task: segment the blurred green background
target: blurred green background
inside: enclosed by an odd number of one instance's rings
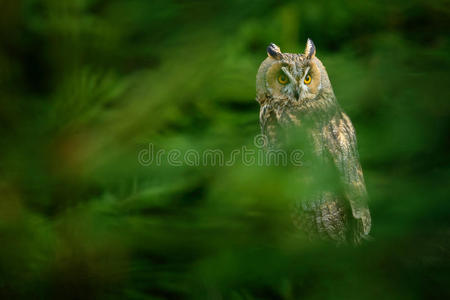
[[[0,5],[0,167],[0,299],[408,299],[444,299],[450,297],[449,156],[449,32],[450,2],[437,0],[407,1],[301,1],[63,0],[1,0]],[[151,143],[158,149],[222,149],[227,153],[244,145],[254,150],[253,138],[259,131],[259,107],[255,99],[255,75],[270,42],[276,42],[284,52],[301,52],[308,37],[315,41],[318,56],[326,66],[340,105],[351,117],[357,132],[361,160],[371,201],[374,240],[356,248],[309,241],[298,235],[290,222],[289,203],[303,192],[293,178],[296,171],[293,167],[252,167],[237,163],[232,167],[206,166],[139,165],[137,154]]]

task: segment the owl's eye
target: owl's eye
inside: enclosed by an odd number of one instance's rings
[[[280,74],[278,77],[278,82],[283,85],[286,85],[289,81],[288,77],[284,74]]]
[[[309,84],[310,83],[312,78],[311,77],[309,74],[305,77],[304,82],[305,84]]]

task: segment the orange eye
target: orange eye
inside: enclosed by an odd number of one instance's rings
[[[305,84],[309,84],[310,83],[312,79],[310,75],[309,74],[305,77],[304,82]]]
[[[286,85],[289,81],[288,77],[284,74],[280,74],[278,77],[278,82],[283,85]]]

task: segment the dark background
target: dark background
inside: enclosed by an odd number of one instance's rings
[[[442,299],[449,298],[449,140],[449,1],[240,1],[48,0],[36,1],[1,0],[0,7],[0,295],[4,299],[92,298],[109,299]],[[239,162],[230,167],[204,166],[139,165],[137,154],[151,143],[158,149],[221,149],[227,154],[244,146],[254,150],[253,137],[259,132],[258,119],[259,108],[255,98],[255,76],[269,42],[276,42],[284,52],[302,52],[308,36],[315,42],[318,56],[326,66],[337,97],[356,127],[373,220],[372,240],[360,247],[337,246],[305,240],[292,229],[288,206],[303,191],[293,180],[295,168],[246,166]]]

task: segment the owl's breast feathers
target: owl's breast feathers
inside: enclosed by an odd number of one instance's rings
[[[307,103],[300,108],[288,105],[279,105],[273,102],[261,104],[260,119],[262,133],[267,136],[270,147],[278,147],[286,134],[285,129],[289,127],[307,127],[315,155],[321,160],[330,160],[336,166],[342,186],[343,196],[325,197],[318,201],[319,205],[311,218],[307,217],[308,213],[303,212],[297,220],[306,227],[305,223],[308,218],[314,221],[317,231],[324,231],[333,239],[342,241],[342,231],[346,232],[346,236],[350,236],[357,243],[362,239],[367,238],[371,227],[371,218],[367,203],[367,194],[357,148],[355,130],[349,118],[339,107],[336,102],[315,102]],[[351,213],[345,213],[345,207],[350,207]],[[340,208],[328,211],[330,206]],[[339,214],[339,219],[334,215]],[[339,228],[343,225],[347,228]],[[323,195],[328,192],[324,191]]]

